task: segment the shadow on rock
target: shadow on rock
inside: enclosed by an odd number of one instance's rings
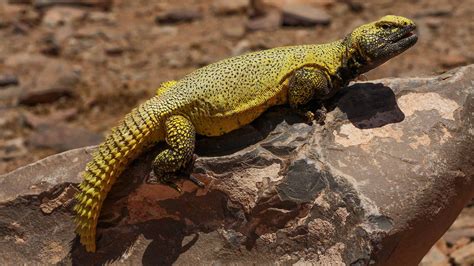
[[[232,207],[226,194],[216,190],[207,191],[202,195],[196,195],[197,190],[194,184],[189,188],[190,181],[176,181],[183,189],[183,193],[178,195],[176,191],[166,186],[158,184],[146,184],[145,180],[151,170],[152,159],[163,149],[162,144],[150,150],[142,157],[131,164],[117,180],[108,195],[103,206],[97,227],[97,253],[87,253],[84,248],[79,242],[79,237],[74,238],[70,253],[73,264],[78,265],[90,264],[99,265],[105,265],[121,259],[136,246],[140,249],[144,249],[141,261],[135,261],[134,263],[146,265],[171,265],[177,258],[197,241],[197,236],[182,246],[184,237],[201,232],[212,232],[228,221],[234,222],[240,218],[234,217],[233,213],[241,209]]]
[[[394,123],[398,123],[404,120],[405,116],[398,106],[397,104],[396,97],[392,89],[380,83],[357,83],[345,88],[329,102],[329,109],[332,110],[337,106],[342,112],[346,114],[349,121],[356,127],[360,129],[365,129],[381,127],[388,124]]]

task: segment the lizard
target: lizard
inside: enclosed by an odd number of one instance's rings
[[[412,20],[401,16],[387,15],[375,21],[359,26],[343,38],[329,43],[288,46],[258,51],[224,59],[195,70],[180,79],[163,83],[154,96],[132,110],[108,135],[95,151],[82,174],[83,180],[76,195],[75,215],[76,231],[87,252],[96,252],[96,227],[103,202],[117,178],[128,164],[149,147],[163,141],[167,147],[155,157],[152,163],[152,174],[162,183],[181,191],[174,182],[178,177],[176,173],[190,163],[194,155],[196,134],[207,136],[217,136],[227,133],[250,123],[271,106],[286,104],[296,111],[300,109],[311,100],[325,101],[362,74],[380,65],[411,47],[417,42],[416,25]],[[198,185],[204,185],[190,174],[189,178]]]

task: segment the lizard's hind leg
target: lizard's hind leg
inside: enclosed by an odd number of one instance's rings
[[[170,186],[178,191],[182,190],[172,181],[178,177],[176,172],[186,166],[192,160],[195,146],[195,129],[191,122],[185,117],[180,115],[176,115],[168,118],[165,122],[166,142],[168,147],[157,155],[152,164],[154,174],[155,174],[159,182]]]

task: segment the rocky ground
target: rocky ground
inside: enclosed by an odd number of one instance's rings
[[[0,174],[5,173],[51,154],[100,142],[104,133],[135,105],[152,95],[160,82],[181,77],[196,68],[226,57],[250,51],[284,45],[323,42],[339,38],[359,24],[376,19],[386,14],[398,14],[413,18],[418,25],[420,39],[417,45],[398,58],[368,74],[368,78],[417,76],[443,72],[447,69],[474,62],[474,26],[472,1],[425,0],[406,1],[296,0],[231,1],[219,0],[130,1],[92,0],[0,0],[0,124]],[[453,226],[431,251],[423,263],[463,263],[463,258],[474,257],[473,206],[466,208]]]

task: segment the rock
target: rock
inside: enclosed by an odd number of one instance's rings
[[[95,23],[99,23],[112,26],[117,24],[117,20],[115,14],[107,12],[95,11],[91,11],[93,12],[88,12],[86,15],[86,19],[91,22]]]
[[[231,1],[225,0],[214,0],[211,7],[213,12],[216,14],[221,15],[233,14],[247,11],[250,5],[250,0],[235,0]]]
[[[292,264],[417,265],[474,195],[473,135],[474,87],[474,64],[435,77],[387,79],[356,83],[345,89],[327,104],[329,111],[324,126],[310,125],[286,107],[274,108],[248,126],[223,137],[198,139],[196,151],[198,155],[192,174],[206,183],[206,188],[198,188],[188,180],[177,181],[184,191],[180,194],[167,186],[146,184],[144,180],[151,170],[151,162],[162,146],[149,150],[128,166],[105,200],[98,226],[98,253],[86,253],[75,235],[72,213],[72,192],[80,181],[80,173],[90,158],[91,148],[77,149],[47,158],[0,177],[0,223],[0,231],[5,241],[0,241],[0,263],[5,264],[103,264],[113,261],[118,264],[186,265],[233,264]],[[456,251],[456,261],[470,261],[468,252],[472,244]],[[439,262],[445,259],[435,250]]]
[[[105,10],[109,10],[112,6],[113,4],[113,0],[32,0],[34,6],[38,8],[43,8],[58,5],[62,5],[62,6],[66,5],[71,6],[82,6],[100,8]]]
[[[235,56],[243,54],[249,52],[251,48],[251,44],[249,40],[245,39],[244,39],[240,41],[233,47],[232,51],[232,55]]]
[[[65,25],[68,25],[81,20],[84,19],[86,12],[80,9],[68,7],[55,7],[48,9],[42,20],[43,25],[52,28]]]
[[[225,36],[232,38],[240,38],[244,36],[246,32],[246,29],[244,25],[240,24],[233,24],[235,25],[230,25],[227,27],[222,28],[222,31]]]
[[[44,37],[40,39],[39,44],[38,44],[40,52],[46,55],[53,56],[57,56],[60,54],[61,48],[56,38],[54,33],[47,33]]]
[[[173,24],[183,22],[190,22],[201,19],[202,17],[201,11],[197,8],[185,8],[181,9],[174,9],[166,11],[160,14],[155,17],[155,22],[158,24]]]
[[[474,238],[474,227],[469,228],[451,229],[443,235],[443,237],[446,241],[452,245],[453,245],[459,240],[465,237],[472,238]]]
[[[20,137],[16,138],[7,140],[1,140],[0,143],[0,161],[7,161],[12,159],[15,158],[23,156],[28,152],[25,146],[24,139]]]
[[[16,75],[10,74],[0,74],[0,88],[12,85],[18,85],[19,83],[18,78]]]
[[[283,6],[282,11],[282,22],[284,26],[307,26],[324,25],[328,25],[331,21],[331,16],[323,9],[305,5],[299,4],[289,4]]]
[[[72,126],[62,123],[42,123],[36,126],[35,130],[28,139],[27,143],[30,147],[39,148],[45,148],[52,149],[57,152],[62,152],[68,150],[86,146],[95,145],[99,143],[103,138],[101,134],[92,132],[83,128]]]
[[[31,128],[35,129],[45,124],[53,124],[60,123],[71,120],[76,116],[78,112],[77,108],[71,107],[73,108],[56,110],[52,111],[49,115],[40,116],[29,112],[23,112],[24,123]]]
[[[275,9],[271,9],[265,14],[261,16],[254,18],[250,20],[246,23],[246,28],[251,31],[255,31],[260,30],[270,31],[278,29],[281,25],[282,21],[282,17],[281,12]]]
[[[441,65],[446,68],[450,68],[459,66],[464,65],[467,61],[467,60],[464,55],[459,54],[455,53],[457,54],[447,54],[443,56],[440,58],[441,62]]]
[[[430,250],[425,257],[424,256],[421,262],[420,262],[419,266],[450,266],[449,259],[449,257],[445,254],[435,245]]]
[[[65,63],[58,61],[52,61],[45,65],[42,71],[28,83],[24,85],[24,90],[19,100],[19,104],[32,105],[44,103],[51,103],[63,97],[70,97],[74,95],[74,90],[80,80],[81,71]]]
[[[474,242],[471,242],[471,243],[451,253],[451,256],[457,264],[464,265],[473,265],[474,263]]]

